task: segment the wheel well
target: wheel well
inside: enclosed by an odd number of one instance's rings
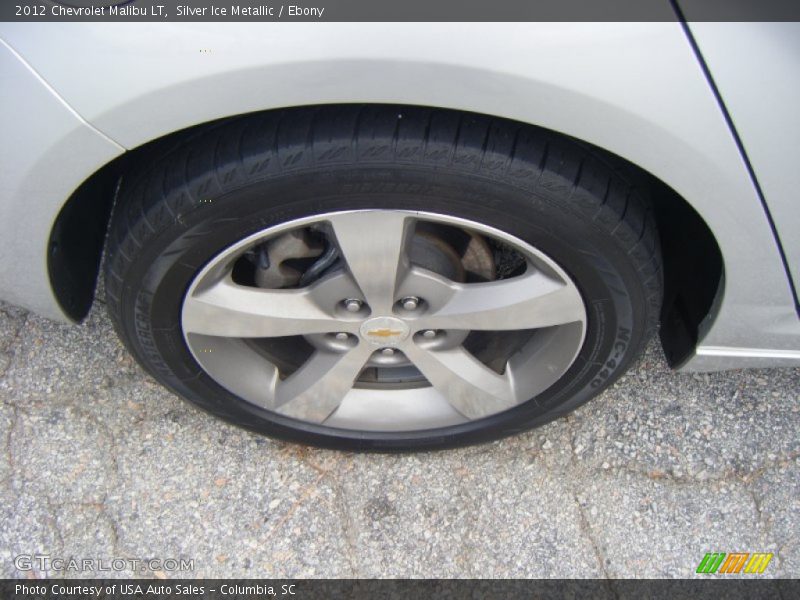
[[[721,252],[714,236],[702,218],[688,203],[666,184],[650,176],[652,181],[650,198],[653,204],[661,244],[665,283],[661,318],[660,337],[668,363],[673,367],[679,366],[690,357],[698,341],[699,330],[706,319],[711,315],[717,296],[723,292],[724,265]]]
[[[651,201],[660,236],[664,270],[664,298],[661,319],[660,337],[669,363],[674,367],[688,358],[697,342],[699,326],[709,314],[723,279],[723,265],[721,253],[712,232],[690,204],[662,181],[630,162],[602,149],[570,137],[575,142],[591,150],[593,154],[621,173],[633,184],[642,188]],[[70,196],[57,217],[51,232],[48,255],[48,272],[54,292],[64,312],[73,320],[80,321],[87,315],[92,305],[109,221],[118,189],[125,184],[125,177],[135,165],[154,161],[209,129],[223,126],[238,116],[199,125],[169,134],[129,151],[106,165],[92,175]]]

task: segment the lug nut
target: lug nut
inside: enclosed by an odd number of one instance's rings
[[[437,336],[437,332],[436,330],[428,329],[430,330],[425,330],[422,332],[422,336],[426,339],[432,339],[436,337]]]
[[[387,347],[381,350],[381,354],[385,356],[392,356],[395,354],[395,350],[392,348]]]
[[[345,309],[349,312],[353,313],[358,312],[361,308],[363,303],[357,299],[345,299],[344,302]]]
[[[402,307],[406,310],[413,311],[418,307],[420,301],[418,297],[412,296],[402,298],[401,303]]]
[[[345,332],[339,332],[335,334],[335,338],[338,340],[343,341],[348,339],[349,338],[349,334]]]

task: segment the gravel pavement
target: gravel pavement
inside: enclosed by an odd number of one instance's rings
[[[763,576],[799,577],[800,567],[800,369],[757,370],[698,375],[670,373],[657,342],[620,382],[571,416],[529,433],[481,447],[414,455],[356,455],[303,447],[266,439],[218,421],[164,390],[139,368],[117,340],[101,305],[97,305],[84,325],[70,328],[0,303],[0,577],[59,576],[48,569],[17,570],[14,556],[40,554],[64,558],[194,559],[194,571],[120,571],[120,576],[208,577],[690,577],[706,552],[772,552],[776,555]]]

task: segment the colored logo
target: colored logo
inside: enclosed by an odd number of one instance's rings
[[[374,330],[367,331],[367,336],[373,336],[385,338],[390,337],[394,337],[402,335],[403,331],[402,330],[384,329],[378,329]]]
[[[697,568],[696,573],[711,574],[737,574],[742,573],[759,574],[764,572],[773,557],[773,553],[707,553],[701,561]]]
[[[409,336],[410,330],[407,324],[401,320],[393,317],[377,317],[366,320],[360,327],[360,333],[364,339],[373,344],[380,346],[397,346]]]

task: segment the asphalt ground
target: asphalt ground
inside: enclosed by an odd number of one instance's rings
[[[775,556],[761,577],[799,577],[800,565],[800,369],[753,370],[706,374],[679,374],[669,371],[657,341],[616,385],[568,417],[531,432],[491,444],[458,450],[409,455],[357,455],[297,446],[264,438],[218,421],[164,390],[139,368],[117,340],[100,303],[82,326],[65,326],[0,303],[0,577],[83,576],[232,577],[616,577],[691,577],[706,552],[772,552]],[[92,558],[99,567],[81,572],[26,567],[17,557],[40,554],[55,558]],[[112,558],[193,560],[193,570],[169,570],[151,562],[145,570],[106,571]]]

